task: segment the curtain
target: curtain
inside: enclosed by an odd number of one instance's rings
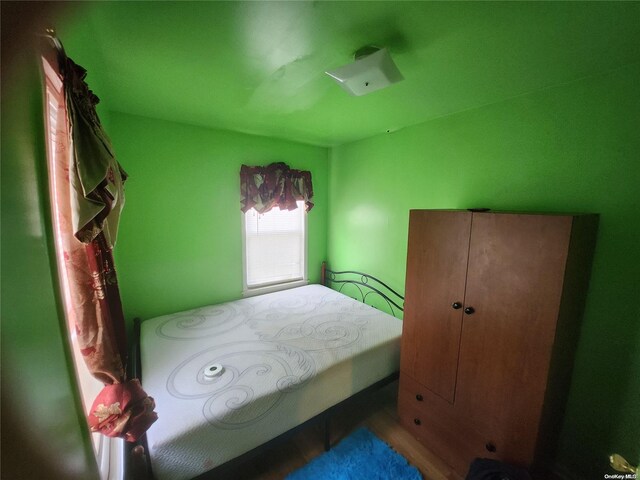
[[[240,173],[241,191],[241,209],[244,213],[253,208],[259,213],[265,213],[277,206],[282,210],[296,210],[298,200],[303,200],[307,211],[311,210],[314,204],[312,202],[313,192],[311,172],[292,169],[282,162],[277,162],[264,167],[242,165]]]
[[[64,274],[67,285],[69,321],[77,338],[84,361],[92,375],[106,385],[92,404],[87,421],[92,431],[136,441],[157,419],[154,400],[143,391],[137,379],[126,379],[124,366],[127,359],[127,345],[124,320],[112,250],[116,240],[119,215],[124,203],[124,183],[126,175],[114,156],[108,139],[101,126],[95,107],[99,100],[89,89],[84,80],[87,72],[60,52],[58,59],[58,74],[62,72],[62,87],[57,92],[59,105],[57,119],[53,119],[52,143],[56,153],[53,157],[52,178],[53,199],[55,203],[57,240],[64,257]]]
[[[84,243],[90,243],[102,232],[109,247],[113,247],[116,238],[120,212],[124,204],[124,192],[123,187],[126,175],[113,154],[110,142],[100,123],[96,110],[99,99],[88,87],[84,80],[87,73],[85,69],[77,65],[71,59],[65,58],[64,80],[67,108],[73,141],[74,155],[73,174],[70,178],[71,184],[71,195],[74,236]]]

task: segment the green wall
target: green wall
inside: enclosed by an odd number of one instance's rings
[[[640,97],[637,86],[640,70],[638,64],[435,120],[397,132],[338,147],[331,150],[256,136],[213,130],[112,112],[105,118],[109,100],[104,96],[100,111],[121,161],[130,176],[116,254],[126,318],[146,317],[240,297],[242,282],[238,173],[241,163],[256,164],[281,161],[313,171],[317,205],[309,215],[310,281],[317,281],[319,264],[328,252],[333,268],[357,268],[377,275],[403,290],[409,208],[462,208],[484,206],[499,209],[596,212],[601,214],[599,237],[573,383],[557,461],[577,477],[592,478],[608,471],[605,457],[611,450],[640,461],[640,319],[638,279],[640,228],[636,219],[639,205]],[[97,473],[71,367],[65,332],[54,291],[55,273],[50,254],[44,164],[41,92],[35,65],[9,63],[13,58],[29,59],[28,42],[14,33],[39,31],[26,22],[47,4],[2,2],[2,305],[2,475],[18,478],[95,478]],[[69,16],[65,21],[83,29],[79,35],[82,42],[92,38],[91,24]],[[100,77],[89,75],[89,84],[101,96]],[[62,20],[58,24],[68,46],[73,46],[72,31],[66,35]],[[73,57],[90,68],[94,58]],[[14,9],[14,15],[6,15],[8,6]]]
[[[57,275],[51,257],[49,212],[43,120],[42,89],[35,51],[24,34],[33,32],[30,25],[25,25],[28,11],[41,5],[20,5],[2,5],[2,130],[1,149],[2,167],[1,190],[1,250],[2,386],[2,478],[92,479],[98,477],[87,425],[83,415],[70,357],[66,331],[54,288]]]
[[[241,298],[242,288],[242,253],[239,173],[241,164],[263,165],[282,160],[294,168],[312,171],[315,207],[308,213],[308,265],[310,282],[319,282],[320,264],[326,256],[328,150],[324,148],[239,133],[215,130],[118,113],[110,112],[110,133],[119,161],[130,176],[126,183],[126,203],[121,220],[118,242],[115,251],[124,310],[128,321],[137,316],[145,318],[224,301]]]
[[[638,89],[639,64],[449,116],[392,133],[337,147],[331,151],[329,183],[330,202],[328,247],[329,259],[334,268],[358,267],[388,280],[392,286],[403,289],[409,208],[459,208],[486,207],[499,210],[597,212],[601,218],[593,271],[557,462],[578,477],[601,478],[607,469],[607,454],[616,450],[632,460],[640,456],[640,399],[638,278],[640,261],[639,187],[640,183],[640,93]]]

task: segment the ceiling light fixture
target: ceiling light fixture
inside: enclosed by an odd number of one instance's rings
[[[392,84],[403,80],[404,78],[392,60],[387,49],[373,46],[365,46],[355,52],[354,56],[355,62],[336,69],[324,72],[332,77],[342,88],[352,95],[357,96],[361,96],[386,87]]]

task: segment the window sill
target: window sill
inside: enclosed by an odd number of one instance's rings
[[[245,288],[243,291],[243,297],[248,297],[289,289],[307,285],[309,284],[309,281],[305,279],[294,281],[289,282],[263,286],[252,288]]]

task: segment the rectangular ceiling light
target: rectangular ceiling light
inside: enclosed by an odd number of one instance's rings
[[[358,59],[352,63],[336,69],[324,72],[334,79],[345,90],[352,95],[359,96],[367,94],[386,87],[392,84],[403,80],[404,78],[392,60],[387,49],[383,48],[371,54]]]

